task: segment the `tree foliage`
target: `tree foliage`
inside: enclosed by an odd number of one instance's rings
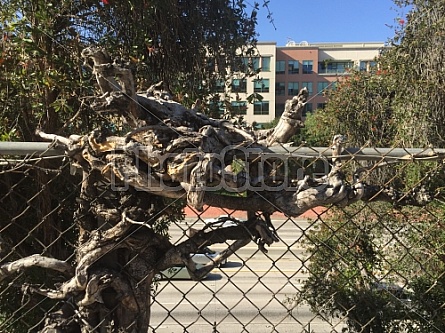
[[[1,112],[0,135],[3,140],[33,140],[35,128],[39,127],[47,131],[62,133],[66,127],[88,129],[94,126],[94,119],[84,104],[85,98],[93,93],[91,72],[83,64],[80,51],[88,45],[104,45],[114,56],[119,55],[124,59],[132,59],[128,64],[137,74],[139,89],[146,89],[154,83],[164,81],[181,101],[187,104],[196,98],[206,96],[213,87],[217,77],[225,78],[227,67],[249,72],[249,64],[242,61],[242,56],[251,56],[255,52],[256,36],[255,29],[258,4],[250,5],[244,1],[213,0],[209,1],[199,0],[189,1],[167,0],[158,1],[138,0],[123,1],[107,0],[63,1],[24,0],[5,0],[0,9],[0,30],[2,34],[0,45],[0,99],[3,105]]]
[[[305,244],[312,257],[308,268],[312,275],[303,288],[301,299],[306,301],[315,309],[330,316],[346,316],[350,331],[393,332],[439,332],[443,330],[444,285],[443,280],[443,236],[442,228],[443,204],[426,209],[408,209],[394,211],[394,207],[385,205],[371,207],[354,207],[354,213],[349,208],[329,217],[321,227],[309,237],[311,241]],[[305,125],[309,141],[322,143],[325,138],[319,134],[340,132],[347,134],[350,145],[421,147],[429,146],[443,147],[445,135],[443,124],[445,120],[444,67],[444,52],[441,46],[445,41],[445,1],[408,0],[395,2],[403,8],[410,8],[409,15],[395,20],[395,35],[377,58],[377,67],[370,72],[353,71],[347,74],[330,94],[326,109],[318,111],[309,117]],[[384,182],[393,183],[408,190],[421,183],[436,193],[436,197],[442,197],[443,179],[440,173],[431,170],[444,170],[442,165],[434,163],[409,163],[383,175]],[[395,284],[412,291],[409,308],[403,307],[399,298],[387,293],[379,293],[371,286],[382,282]],[[402,314],[408,315],[408,320],[400,321]],[[413,224],[407,226],[407,220]]]
[[[444,272],[443,229],[443,205],[434,205],[428,208],[404,208],[398,212],[386,204],[376,204],[371,207],[357,204],[350,207],[332,210],[330,217],[323,222],[316,223],[316,228],[310,232],[304,243],[310,258],[308,269],[310,276],[304,283],[301,293],[297,297],[299,301],[306,301],[311,307],[313,311],[329,317],[345,318],[350,332],[442,332],[444,328],[444,316],[443,305],[445,301],[443,270]]]
[[[396,34],[389,46],[383,53],[381,59],[381,66],[389,71],[393,80],[396,84],[396,93],[394,113],[398,123],[397,137],[407,146],[419,145],[424,146],[430,144],[437,146],[443,146],[445,139],[443,124],[445,120],[445,102],[444,85],[445,71],[443,65],[445,58],[445,52],[441,46],[445,40],[445,1],[410,0],[406,1],[398,1],[399,5],[412,7],[405,20],[399,19]]]
[[[445,52],[441,46],[445,41],[445,1],[408,0],[395,2],[400,6],[411,9],[406,18],[395,19],[394,36],[381,51],[380,56],[376,58],[377,66],[370,72],[362,72],[353,70],[338,82],[337,89],[331,91],[326,109],[319,112],[317,117],[331,120],[328,122],[316,122],[314,130],[329,131],[347,134],[351,144],[360,146],[366,143],[383,146],[394,144],[423,147],[428,145],[443,146],[445,137],[443,125],[445,118],[444,70]]]
[[[376,214],[376,211],[383,212],[387,206],[377,204],[372,207],[357,204],[348,208],[332,210],[329,219],[324,223],[317,223],[315,229],[309,232],[308,238],[304,242],[309,254],[310,261],[308,265],[310,276],[304,283],[301,293],[297,298],[301,301],[306,301],[314,312],[329,317],[345,318],[350,332],[371,332],[375,333],[394,332],[403,332],[407,323],[400,320],[408,318],[403,288],[395,289],[397,278],[396,274],[387,274],[386,279],[382,279],[383,273],[386,267],[396,267],[389,263],[387,250],[388,242],[388,230],[395,232],[400,228],[399,221],[390,213]],[[393,256],[393,264],[397,259]]]

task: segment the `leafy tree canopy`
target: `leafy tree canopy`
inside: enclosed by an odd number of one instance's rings
[[[320,229],[310,234],[306,246],[311,256],[309,267],[311,276],[304,285],[300,299],[307,301],[312,308],[329,316],[346,316],[350,332],[438,332],[443,330],[444,281],[439,272],[443,272],[442,239],[443,204],[437,204],[425,209],[394,210],[393,206],[377,205],[344,209],[331,215],[327,224],[322,223]],[[305,123],[306,140],[314,144],[326,145],[329,138],[336,133],[347,133],[350,145],[361,147],[366,144],[372,146],[443,147],[445,143],[445,107],[444,80],[445,74],[443,45],[445,41],[445,0],[409,0],[394,2],[399,6],[409,8],[409,15],[395,19],[395,35],[377,58],[377,66],[371,73],[355,71],[348,73],[330,94],[327,107],[308,116]],[[443,167],[434,163],[406,163],[398,168],[397,172],[388,172],[383,176],[388,183],[398,183],[399,188],[405,187],[407,192],[421,184],[436,191],[436,198],[442,198],[443,178]],[[406,308],[402,300],[389,293],[382,293],[382,286],[392,282],[412,292],[409,296],[413,308]],[[397,273],[386,273],[385,264]],[[390,236],[396,241],[390,246]],[[397,240],[403,239],[403,244]]]
[[[325,132],[348,134],[350,143],[359,146],[366,143],[383,146],[394,144],[409,146],[425,146],[431,144],[435,146],[443,146],[445,142],[445,130],[442,125],[445,120],[445,80],[445,69],[443,65],[445,61],[445,52],[441,46],[445,41],[445,1],[407,0],[409,1],[394,1],[397,5],[410,10],[406,17],[395,18],[394,29],[395,34],[376,60],[379,65],[370,73],[352,71],[338,83],[337,89],[332,91],[326,109],[316,116],[320,121],[310,122],[306,125],[318,127],[306,132],[311,133]]]
[[[91,71],[83,62],[80,52],[85,46],[96,45],[103,46],[112,53],[130,61],[127,65],[136,72],[138,88],[145,89],[154,83],[164,80],[182,103],[190,103],[197,97],[207,96],[217,77],[225,78],[227,67],[249,72],[249,64],[242,59],[255,53],[256,36],[255,29],[258,4],[245,1],[211,0],[184,1],[180,0],[131,0],[127,1],[109,0],[4,0],[0,9],[0,29],[2,36],[0,47],[0,99],[2,103],[0,133],[2,140],[33,140],[36,126],[52,132],[58,129],[60,134],[67,127],[91,128],[95,121],[84,106],[85,97],[93,94]]]

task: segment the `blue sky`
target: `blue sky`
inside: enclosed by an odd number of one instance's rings
[[[397,7],[392,0],[270,0],[269,7],[273,17],[276,30],[267,18],[267,12],[262,6],[258,16],[258,22],[257,31],[260,35],[258,41],[276,41],[278,46],[284,46],[289,39],[299,42],[306,41],[310,43],[325,42],[363,42],[378,41],[385,42],[394,35],[394,31],[398,18],[405,18],[408,10]]]

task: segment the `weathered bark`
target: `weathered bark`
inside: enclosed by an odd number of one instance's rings
[[[23,270],[30,267],[38,267],[55,270],[68,275],[72,274],[73,271],[71,266],[67,262],[51,258],[41,256],[41,255],[36,254],[31,256],[23,258],[13,262],[4,264],[0,266],[0,282],[4,280],[8,276]]]
[[[71,275],[58,289],[49,290],[28,286],[27,291],[39,293],[55,299],[69,299],[74,308],[70,310],[65,307],[48,318],[43,332],[62,332],[79,329],[83,332],[92,332],[97,327],[110,332],[148,332],[150,312],[150,286],[155,275],[160,271],[176,265],[185,265],[193,278],[199,279],[240,248],[253,240],[262,251],[278,239],[270,220],[270,214],[278,210],[289,216],[298,216],[313,207],[333,204],[344,206],[360,200],[371,201],[383,200],[401,205],[424,205],[431,198],[424,192],[401,194],[394,189],[368,185],[359,179],[360,169],[353,176],[353,183],[346,182],[341,160],[336,158],[343,151],[344,137],[336,136],[332,144],[333,158],[330,172],[322,178],[291,179],[285,174],[280,174],[279,166],[283,161],[276,155],[264,157],[272,144],[285,142],[296,133],[302,125],[302,113],[307,97],[305,88],[286,104],[285,110],[276,128],[268,131],[255,132],[223,120],[211,119],[171,100],[168,93],[162,91],[163,84],[156,85],[146,93],[136,95],[131,72],[113,63],[103,50],[90,48],[81,53],[85,58],[93,60],[93,70],[102,94],[96,98],[94,105],[97,110],[116,113],[124,117],[134,130],[124,136],[111,136],[106,131],[96,130],[86,135],[73,135],[68,138],[39,132],[40,137],[54,141],[65,149],[69,157],[83,170],[83,181],[75,221],[80,232],[76,261],[73,268],[51,258],[29,257],[0,267],[0,279],[33,265],[59,270]],[[181,244],[174,245],[164,236],[156,232],[154,226],[159,215],[148,207],[158,197],[184,199],[198,211],[205,205],[248,211],[248,221],[234,227],[212,230],[202,229]],[[224,243],[229,240],[235,241],[214,260],[198,270],[189,256],[204,247],[216,243]],[[242,196],[221,195],[224,191],[246,194]],[[97,189],[107,184],[107,192]],[[110,191],[114,186],[120,191]]]
[[[173,266],[185,265],[194,279],[198,280],[205,276],[233,253],[253,240],[264,250],[264,245],[269,245],[278,240],[274,232],[263,220],[256,217],[246,222],[239,221],[239,226],[208,231],[204,230],[198,232],[187,240],[175,246],[164,236],[158,235],[150,228],[149,223],[140,223],[129,218],[123,213],[119,222],[114,226],[104,232],[94,231],[88,241],[79,247],[78,260],[75,270],[65,262],[39,256],[33,256],[0,266],[0,279],[30,267],[39,266],[58,270],[73,276],[59,288],[52,290],[31,286],[24,286],[26,292],[39,294],[57,300],[69,300],[75,311],[69,311],[64,307],[47,318],[45,327],[41,332],[74,332],[78,323],[76,316],[83,318],[82,331],[92,332],[96,326],[113,327],[111,332],[118,328],[124,329],[124,332],[148,332],[150,313],[150,289],[155,273]],[[216,243],[224,243],[229,240],[236,240],[217,257],[202,268],[197,269],[190,255],[199,251],[199,249]],[[114,264],[107,259],[120,252]]]
[[[307,100],[308,92],[306,88],[303,88],[298,95],[293,97],[291,100],[287,100],[285,104],[285,108],[283,113],[279,120],[277,127],[273,128],[267,137],[266,142],[269,147],[276,143],[285,143],[289,141],[292,136],[298,132],[299,128],[303,127],[303,110]]]

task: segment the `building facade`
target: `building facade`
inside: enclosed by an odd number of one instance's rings
[[[375,60],[384,46],[384,42],[348,43],[320,43],[310,44],[306,42],[296,43],[291,41],[282,47],[277,47],[275,42],[258,42],[257,46],[260,56],[254,60],[256,65],[259,69],[259,73],[254,77],[237,81],[236,75],[233,80],[230,99],[237,105],[237,103],[243,106],[242,114],[247,122],[266,123],[281,115],[284,109],[285,101],[296,95],[301,88],[306,87],[309,92],[309,98],[305,108],[306,113],[317,109],[324,108],[326,101],[325,91],[335,87],[336,82],[341,81],[351,68],[368,71],[375,65]],[[250,98],[252,103],[248,102],[248,96],[256,96],[260,98]]]

